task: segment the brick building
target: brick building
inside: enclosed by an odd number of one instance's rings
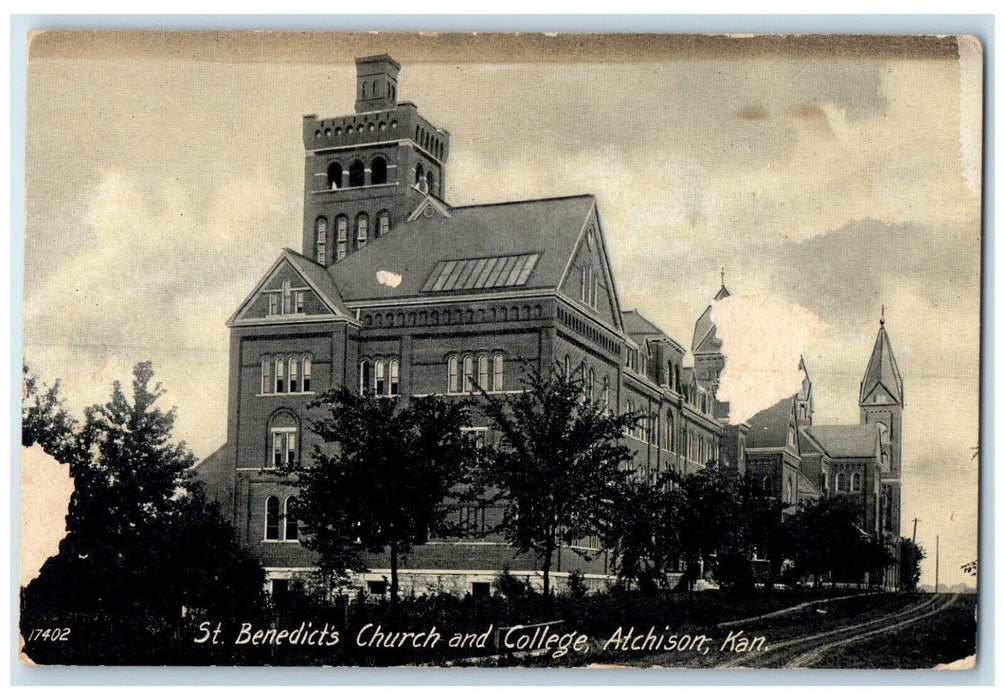
[[[276,468],[310,455],[313,437],[306,428],[307,406],[317,394],[337,385],[358,386],[381,395],[468,395],[475,381],[493,392],[516,392],[528,363],[544,371],[556,366],[581,375],[589,391],[613,409],[644,412],[650,418],[626,439],[634,450],[636,471],[648,479],[665,469],[687,474],[720,457],[744,468],[747,426],[728,426],[728,408],[714,398],[722,366],[708,309],[695,329],[696,367],[684,367],[685,348],[635,310],[622,310],[596,202],[593,195],[453,207],[444,200],[450,134],[422,117],[413,103],[397,101],[399,65],[386,54],[357,59],[356,113],[333,118],[303,117],[305,158],[303,238],[301,252],[285,248],[229,320],[230,336],[227,442],[200,465],[200,474],[233,523],[240,540],[259,556],[275,588],[298,572],[312,568],[312,554],[300,544],[297,523],[284,517],[297,487]],[[473,538],[425,542],[399,561],[403,594],[433,589],[457,592],[487,592],[501,569],[535,582],[540,568],[532,553],[520,554],[489,532],[499,513],[459,503],[456,516],[478,526]],[[593,586],[610,579],[611,562],[592,537],[556,554],[557,579],[579,570]],[[388,558],[376,554],[359,582],[375,594],[384,591]],[[473,429],[492,441],[487,427]]]

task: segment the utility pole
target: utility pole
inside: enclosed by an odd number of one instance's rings
[[[916,542],[917,525],[919,521],[919,518],[915,517],[913,520],[912,542]]]
[[[939,590],[939,537],[937,534],[936,539],[936,556],[935,579],[935,593],[937,594]]]

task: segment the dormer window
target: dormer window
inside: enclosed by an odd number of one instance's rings
[[[390,215],[387,211],[383,211],[378,214],[376,237],[380,237],[386,235],[390,229]]]

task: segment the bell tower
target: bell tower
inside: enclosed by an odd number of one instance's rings
[[[355,113],[332,118],[320,118],[312,114],[303,117],[303,138],[305,153],[303,255],[325,266],[333,265],[389,233],[409,216],[428,195],[443,201],[445,184],[445,162],[448,156],[450,135],[421,116],[413,103],[397,101],[399,64],[387,54],[356,58]]]
[[[878,424],[881,436],[881,460],[882,464],[880,517],[884,530],[900,536],[902,415],[905,406],[903,380],[893,352],[891,343],[885,327],[885,312],[884,308],[872,353],[860,386],[860,421],[862,425]]]

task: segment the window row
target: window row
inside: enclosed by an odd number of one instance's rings
[[[385,84],[386,89],[382,92],[379,88],[379,81],[373,80],[371,84],[366,81],[360,82],[361,90],[361,98],[366,99],[376,98],[385,96],[392,100],[396,99],[396,89],[394,85],[389,82]],[[368,94],[368,86],[369,88],[369,97]]]
[[[859,472],[853,472],[850,476],[842,472],[836,475],[834,479],[834,484],[835,492],[860,492],[862,489],[862,474]],[[829,482],[828,475],[825,473],[821,475],[821,484],[823,492],[827,493],[829,486]]]
[[[330,127],[326,127],[323,131],[320,129],[315,130],[315,139],[321,139],[323,135],[326,139],[330,139],[334,136],[342,136],[343,134],[350,136],[355,133],[360,134],[366,131],[371,133],[375,131],[384,132],[389,128],[395,131],[398,127],[398,120],[392,120],[389,124],[385,121],[361,123],[357,125],[350,124],[344,127],[340,126]],[[392,87],[392,94],[395,89]]]
[[[364,247],[369,241],[372,234],[375,239],[386,235],[391,227],[391,217],[389,212],[385,210],[378,213],[376,217],[376,229],[371,232],[371,224],[369,215],[364,212],[357,214],[353,229],[353,250],[358,250]],[[331,262],[337,262],[345,258],[349,254],[350,238],[349,218],[343,214],[335,218],[334,227],[334,240],[335,246],[331,256]],[[315,222],[315,256],[318,263],[324,265],[329,264],[329,223],[326,217],[320,215]]]
[[[296,496],[289,496],[281,503],[279,497],[273,495],[266,498],[265,513],[265,522],[264,541],[299,541],[299,527],[296,515],[297,501]]]
[[[437,185],[437,180],[434,170],[430,169],[428,171],[424,169],[421,163],[418,163],[415,168],[414,175],[414,186],[424,192],[428,192],[438,196]]]
[[[643,376],[647,376],[648,372],[648,353],[646,348],[639,349],[628,346],[626,349],[626,367]]]
[[[442,161],[444,152],[444,144],[437,138],[417,123],[415,131],[415,140],[417,144],[426,151],[434,155],[438,160]]]
[[[326,172],[328,190],[334,190],[342,189],[345,185],[350,188],[366,186],[366,173],[370,174],[369,185],[377,185],[388,184],[388,164],[385,158],[378,156],[371,160],[368,168],[361,159],[353,160],[346,171],[340,161],[334,161],[328,164]]]
[[[277,356],[261,358],[261,394],[307,393],[313,391],[311,378],[312,362],[310,355]]]
[[[400,380],[400,361],[396,358],[385,359],[381,358],[376,360],[364,359],[360,364],[360,392],[380,396],[399,396]]]
[[[289,280],[284,280],[280,289],[272,289],[263,291],[268,301],[268,315],[273,316],[304,313],[307,288],[293,288]]]
[[[610,407],[610,381],[606,375],[602,379],[599,387],[597,383],[595,370],[591,367],[587,368],[586,363],[581,363],[575,371],[578,375],[577,380],[581,383],[584,394],[591,401],[599,400],[603,405],[605,411]],[[565,355],[562,369],[566,380],[573,379],[573,372],[570,355]]]
[[[502,353],[491,354],[483,353],[479,354],[452,355],[448,356],[447,387],[447,392],[451,394],[469,393],[479,389],[490,392],[498,392],[503,390],[504,384],[504,357]]]

